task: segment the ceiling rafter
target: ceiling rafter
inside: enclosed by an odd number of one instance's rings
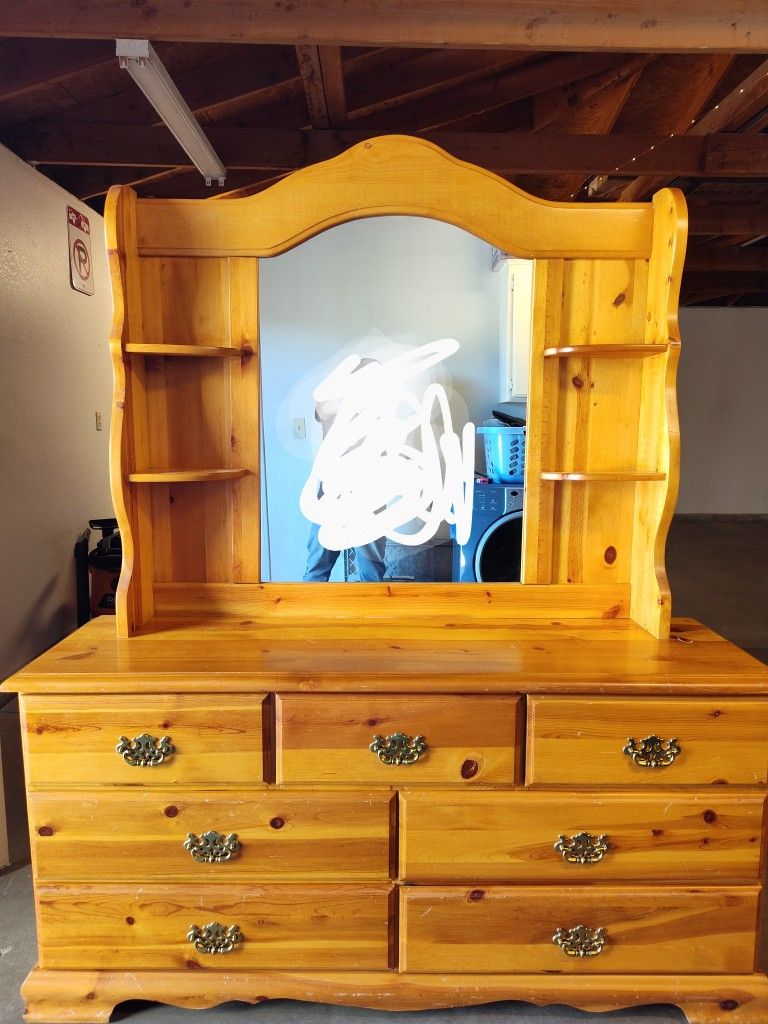
[[[347,114],[341,52],[338,47],[303,45],[296,47],[298,67],[304,90],[311,127],[317,129],[343,129],[347,122]]]
[[[58,40],[36,39],[5,39],[0,42],[0,101],[20,96],[41,86],[59,82],[87,68],[96,66],[114,60],[114,45],[111,41],[91,40],[80,40],[64,45]]]
[[[462,120],[531,96],[611,68],[624,61],[627,56],[620,54],[557,54],[543,56],[533,61],[501,71],[481,80],[461,84],[403,104],[394,109],[382,110],[357,121],[358,126],[377,131],[419,132],[437,129],[449,124],[461,127]]]
[[[458,4],[453,0],[431,0],[417,4],[383,3],[378,0],[324,0],[323,4],[275,4],[273,0],[211,0],[191,8],[187,0],[166,0],[149,11],[143,3],[115,4],[113,0],[91,0],[86,4],[63,4],[58,0],[0,0],[0,35],[90,38],[138,37],[165,40],[361,46],[420,46],[560,50],[629,50],[649,52],[695,52],[704,49],[727,52],[768,52],[768,6],[762,3],[743,4],[736,17],[732,0],[656,0],[651,10],[646,0],[574,0],[558,6],[541,0],[477,0]]]
[[[534,133],[485,133],[438,131],[421,135],[455,155],[501,174],[534,174],[589,173],[595,169],[610,168],[617,161],[628,160],[648,136],[549,131]],[[6,133],[3,141],[24,159],[36,164],[50,165],[179,168],[191,167],[190,161],[164,127],[139,125],[64,125],[56,123],[32,125]],[[292,170],[335,156],[359,142],[375,137],[377,132],[353,131],[272,129],[254,133],[248,128],[209,126],[207,135],[229,169]],[[656,147],[639,158],[636,166],[651,173],[707,177],[709,152],[717,151],[717,167],[727,166],[729,175],[755,179],[760,183],[768,172],[768,136],[757,136],[748,152],[743,149],[741,136],[723,135],[656,140]]]
[[[763,101],[768,94],[768,60],[761,63],[745,80],[735,87],[710,110],[694,123],[686,125],[680,129],[688,135],[705,135],[726,130],[738,123],[741,116],[746,116],[746,109],[751,109],[756,102]],[[622,201],[639,201],[654,191],[668,183],[669,179],[650,176],[643,176],[636,179],[623,189],[620,197]]]

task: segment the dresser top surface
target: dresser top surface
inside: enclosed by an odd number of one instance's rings
[[[4,684],[4,689],[30,693],[133,693],[258,692],[270,689],[319,691],[498,692],[616,693],[768,695],[768,668],[693,619],[675,619],[671,639],[659,642],[631,621],[576,620],[553,622],[521,619],[503,626],[462,628],[364,625],[290,626],[260,627],[251,622],[165,623],[162,629],[125,639],[116,637],[114,618],[101,617],[91,621],[26,666]]]

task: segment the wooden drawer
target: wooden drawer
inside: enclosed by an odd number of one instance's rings
[[[768,777],[768,700],[721,700],[717,698],[648,699],[553,697],[530,697],[526,781],[531,784],[664,786],[682,784],[722,784],[764,785]],[[644,759],[643,740],[655,736],[667,741],[675,739],[679,752],[668,766],[652,768],[635,763]],[[636,760],[624,752],[630,738],[635,739]]]
[[[183,969],[193,965],[226,971],[254,969],[386,969],[389,964],[389,920],[391,887],[387,883],[375,885],[261,886],[248,885],[172,886],[40,886],[38,892],[38,925],[41,968],[102,969]],[[192,925],[201,929],[212,923],[239,927],[242,938],[228,953],[199,952],[187,937]]]
[[[401,877],[408,882],[465,882],[477,879],[489,881],[566,883],[608,881],[757,883],[759,874],[764,793],[725,794],[721,792],[688,794],[679,791],[622,794],[549,791],[545,793],[528,792],[421,793],[408,790],[400,796]],[[584,832],[592,838],[581,843],[571,841]],[[554,848],[561,835],[565,838],[561,852]]]
[[[400,970],[431,973],[450,972],[508,973],[513,972],[594,973],[751,973],[753,969],[758,897],[758,887],[711,888],[603,887],[498,887],[480,888],[408,887],[401,889]],[[578,926],[605,930],[606,942],[599,955],[571,956],[552,941],[559,928],[566,934]]]
[[[470,785],[477,782],[514,784],[517,776],[519,697],[470,696],[404,696],[339,694],[332,696],[286,695],[277,700],[277,782],[318,782],[399,784],[432,782]],[[389,738],[401,733],[413,740],[420,736],[427,748],[413,763],[385,763],[370,747],[378,735],[385,746]]]
[[[99,784],[144,787],[173,785],[260,784],[263,779],[262,724],[263,694],[239,698],[200,695],[151,697],[147,696],[24,698],[28,781],[31,787],[46,788]],[[125,754],[115,751],[123,736],[131,744],[145,733],[156,742],[147,744],[149,752],[157,750],[163,737],[169,737],[174,751],[154,765],[136,766],[126,761],[135,757],[128,749]]]
[[[147,879],[159,881],[196,882],[264,881],[293,878],[329,880],[386,879],[390,876],[390,796],[387,792],[362,793],[237,792],[206,796],[181,790],[145,793],[80,791],[72,794],[30,793],[30,821],[37,878],[44,881],[133,881]],[[213,841],[208,849],[229,859],[210,862],[197,860],[183,844],[191,832],[198,838],[211,831],[217,831],[224,842]],[[240,846],[232,852],[225,838],[235,833]],[[206,855],[198,846],[194,848],[197,859]]]

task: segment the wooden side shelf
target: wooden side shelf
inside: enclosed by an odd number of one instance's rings
[[[196,345],[187,345],[161,344],[126,344],[125,353],[148,356],[159,356],[209,358],[238,358],[250,354],[250,350],[234,347],[223,347]]]
[[[130,483],[143,483],[147,484],[176,483],[188,482],[193,483],[214,482],[237,479],[246,476],[249,470],[240,468],[231,469],[204,469],[130,473],[127,478]]]
[[[544,348],[543,357],[553,357],[562,358],[573,357],[596,358],[642,358],[661,354],[668,351],[669,346],[665,344],[594,344]]]
[[[583,472],[568,472],[546,471],[541,473],[541,480],[567,482],[581,482],[604,481],[612,482],[635,481],[662,481],[666,479],[666,474],[658,472],[649,472],[630,470],[625,471]]]

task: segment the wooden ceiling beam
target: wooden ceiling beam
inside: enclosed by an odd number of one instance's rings
[[[700,200],[690,200],[688,204],[689,222],[689,234],[701,236],[736,235],[747,235],[751,237],[768,233],[768,204],[763,201],[745,202],[716,202]]]
[[[685,126],[685,134],[691,136],[702,136],[726,130],[738,124],[740,112],[768,96],[768,60],[761,63],[748,77],[735,87],[710,110],[694,123]],[[669,182],[669,177],[641,176],[629,184],[621,193],[621,201],[636,201],[644,198]]]
[[[311,127],[317,129],[343,129],[347,122],[345,92],[340,49],[336,47],[308,45],[296,46],[298,66],[305,94]]]
[[[537,131],[545,129],[559,118],[583,106],[589,99],[605,89],[634,76],[655,59],[654,55],[647,54],[633,57],[616,67],[579,81],[569,83],[536,95],[533,99],[533,130]]]
[[[695,248],[688,251],[685,262],[685,271],[703,272],[712,274],[738,272],[757,272],[764,273],[768,272],[768,248],[764,247],[748,246],[743,248],[729,249],[713,249]]]
[[[614,67],[627,59],[625,54],[590,54],[552,54],[502,71],[479,81],[467,82],[386,110],[381,110],[355,122],[362,128],[384,132],[419,132],[438,129],[450,123],[461,129],[461,121],[551,89]]]
[[[378,111],[400,106],[406,103],[467,82],[481,80],[494,74],[534,60],[536,56],[528,52],[497,50],[384,50],[385,60],[373,73],[364,68],[347,75],[347,101],[350,120],[363,118]]]
[[[42,86],[58,82],[89,67],[115,60],[114,42],[97,40],[5,39],[0,42],[0,101],[16,97]]]
[[[0,35],[112,39],[118,36],[161,40],[364,46],[464,47],[539,50],[631,50],[641,52],[697,52],[703,49],[737,53],[768,53],[768,4],[749,1],[736,10],[730,0],[656,0],[651,7],[646,0],[573,0],[556,6],[546,0],[458,0],[425,0],[406,4],[384,0],[326,0],[321,4],[277,4],[272,0],[211,0],[198,4],[183,0],[164,0],[153,4],[90,0],[76,3],[53,0],[0,0]]]
[[[454,155],[500,173],[603,173],[628,160],[654,140],[636,135],[497,132],[436,132],[422,134]],[[181,167],[191,163],[164,126],[36,124],[6,133],[2,141],[22,158],[35,164],[96,166]],[[248,128],[213,126],[205,131],[228,169],[297,169],[338,154],[378,133],[365,131],[265,130],[255,133]],[[637,157],[634,165],[644,171],[693,177],[710,177],[709,154],[716,151],[718,168],[727,167],[728,176],[761,177],[768,175],[768,136],[752,136],[752,145],[745,153],[741,136],[727,135],[708,137],[684,137],[657,141],[655,149]]]
[[[693,271],[683,273],[682,291],[691,294],[701,294],[711,291],[717,294],[712,296],[741,293],[743,294],[768,292],[768,272],[747,272],[737,271],[712,273]]]

